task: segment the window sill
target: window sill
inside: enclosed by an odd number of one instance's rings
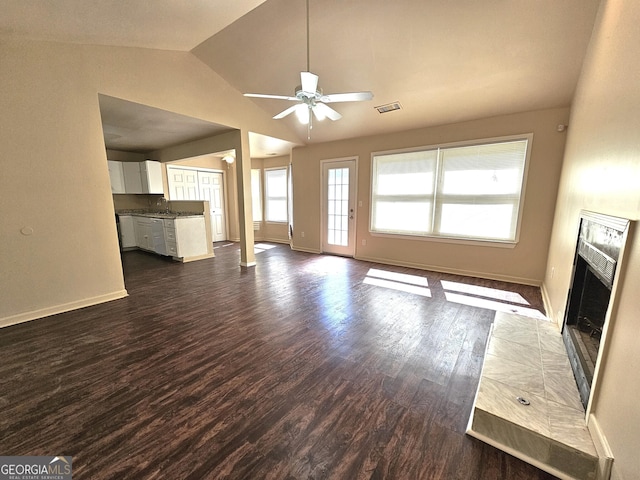
[[[369,231],[369,234],[374,237],[389,238],[389,239],[404,240],[421,241],[441,243],[456,244],[472,246],[476,246],[502,248],[506,248],[511,249],[516,247],[518,243],[518,240],[513,241],[501,240],[494,240],[488,239],[484,240],[478,239],[468,239],[456,237],[435,236],[425,235],[419,235],[397,234]]]

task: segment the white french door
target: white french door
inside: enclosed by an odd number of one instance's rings
[[[169,200],[204,200],[209,201],[212,241],[223,241],[227,239],[226,226],[226,215],[223,173],[210,170],[203,170],[187,167],[183,168],[167,165],[167,172],[169,191]]]
[[[323,234],[322,251],[326,253],[347,256],[355,256],[355,238],[356,168],[356,160],[351,158],[346,160],[331,160],[322,162],[322,179],[323,184],[322,217],[323,222],[322,229]]]
[[[198,200],[198,174],[197,170],[184,169],[168,166],[167,167],[167,172],[169,191],[169,200]]]
[[[211,222],[211,228],[212,238],[214,242],[226,240],[226,223],[224,213],[223,173],[214,173],[199,171],[198,176],[200,200],[205,200],[209,202]]]

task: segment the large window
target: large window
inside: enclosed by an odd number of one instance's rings
[[[287,192],[288,188],[287,183],[287,168],[267,169],[265,171],[265,220],[269,222],[287,222]]]
[[[260,182],[261,170],[259,169],[251,169],[251,180],[252,202],[253,220],[257,222],[261,222],[263,218],[262,212],[261,189],[261,180]]]
[[[409,152],[373,154],[371,231],[375,233],[513,242],[516,241],[522,189],[529,141],[528,137],[501,141],[486,141],[481,144],[438,147]]]

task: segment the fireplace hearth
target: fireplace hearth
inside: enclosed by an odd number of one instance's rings
[[[572,280],[569,292],[562,331],[563,338],[583,405],[587,409],[593,382],[597,371],[600,348],[606,329],[616,272],[629,228],[629,220],[586,212],[581,214],[578,238],[575,254]]]

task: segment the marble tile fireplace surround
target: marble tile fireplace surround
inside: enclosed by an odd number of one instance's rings
[[[630,228],[629,220],[582,211],[578,232],[572,279],[562,324],[498,311],[489,337],[480,381],[469,421],[467,433],[530,463],[562,479],[607,480],[609,476],[613,459],[597,434],[597,420],[589,416],[591,393],[597,386],[601,356],[606,339],[618,279],[616,275]]]

